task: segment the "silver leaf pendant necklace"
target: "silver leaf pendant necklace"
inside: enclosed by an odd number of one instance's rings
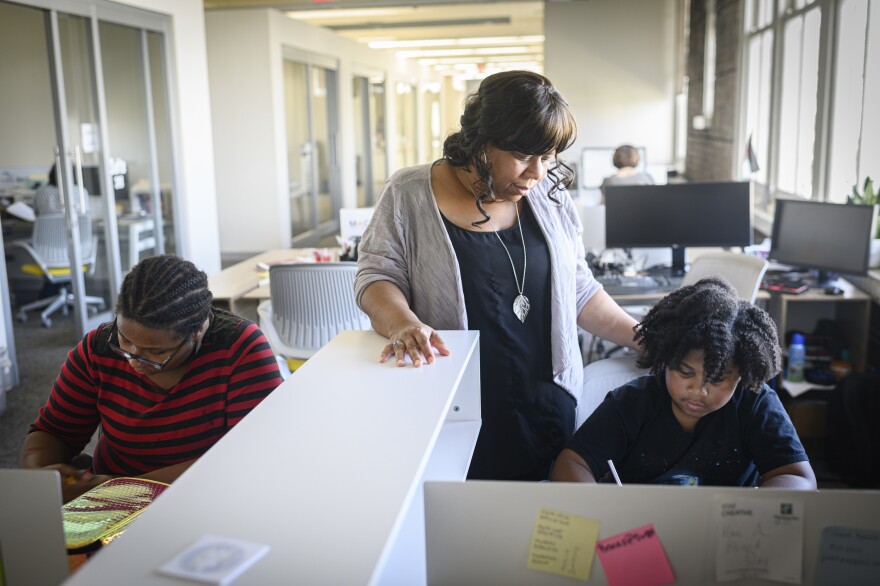
[[[512,307],[514,314],[523,324],[530,309],[530,303],[528,298],[524,294],[524,288],[527,265],[527,255],[522,226],[518,208],[516,202],[511,202],[514,206],[523,249],[524,262],[522,276],[522,282],[518,279],[514,262],[509,250],[504,243],[497,229],[488,217],[487,220],[492,229],[506,253],[510,262],[514,277],[518,294],[514,300]],[[475,198],[477,198],[472,186],[465,175],[465,180]]]

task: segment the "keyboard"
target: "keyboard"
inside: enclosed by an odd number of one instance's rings
[[[628,276],[612,274],[596,275],[596,280],[601,283],[609,295],[633,295],[671,292],[681,285],[682,277],[667,275],[638,275]]]

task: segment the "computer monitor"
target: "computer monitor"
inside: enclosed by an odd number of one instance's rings
[[[777,199],[771,241],[770,259],[780,263],[819,270],[817,286],[827,286],[833,278],[831,273],[866,274],[869,266],[870,240],[876,229],[877,206],[826,203],[788,199]]]
[[[713,182],[658,185],[631,185],[607,186],[606,191],[606,246],[613,248],[639,248],[670,247],[672,251],[671,273],[679,275],[685,272],[685,247],[690,246],[719,247],[752,245],[752,191],[750,182]]]
[[[612,161],[614,153],[617,147],[583,147],[581,155],[580,167],[578,171],[579,176],[578,187],[584,189],[598,189],[605,178],[615,174],[617,170]],[[648,172],[647,160],[645,147],[636,147],[640,157],[640,161],[636,168],[640,172]]]

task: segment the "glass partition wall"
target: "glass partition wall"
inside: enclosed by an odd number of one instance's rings
[[[288,167],[292,246],[318,246],[322,239],[338,231],[338,214],[340,195],[337,146],[338,126],[336,111],[336,70],[303,60],[285,59],[283,64],[286,126],[288,153]]]
[[[418,98],[414,85],[399,81],[396,85],[395,99],[396,117],[397,153],[396,165],[398,169],[415,165],[418,160],[417,125],[417,104]]]
[[[375,204],[387,177],[387,170],[384,134],[384,82],[381,77],[355,76],[353,77],[352,90],[354,115],[353,119],[356,155],[357,207],[371,207]]]
[[[64,211],[69,265],[83,270],[72,270],[68,290],[74,293],[73,314],[78,338],[110,316],[123,275],[143,256],[174,250],[173,197],[174,176],[165,56],[166,17],[97,0],[72,2],[31,0],[13,3],[0,0],[0,66],[4,80],[4,97],[0,105],[0,122],[10,140],[0,141],[0,197],[6,206],[18,201],[35,208],[35,193],[48,181],[50,167],[57,161],[58,203]],[[41,295],[42,276],[24,271],[25,265],[34,263],[21,248],[8,246],[11,240],[32,238],[33,221],[4,216],[3,233],[9,264],[7,273],[17,306]],[[104,309],[85,303],[86,296],[104,299]]]

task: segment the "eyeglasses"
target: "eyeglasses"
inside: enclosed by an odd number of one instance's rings
[[[115,318],[113,324],[110,330],[110,335],[108,338],[108,345],[115,353],[130,361],[134,360],[143,365],[151,368],[158,372],[165,368],[165,367],[186,343],[188,338],[184,340],[181,344],[177,346],[165,360],[160,363],[130,353],[124,350],[112,341],[113,332],[116,332],[118,337],[118,330]]]

